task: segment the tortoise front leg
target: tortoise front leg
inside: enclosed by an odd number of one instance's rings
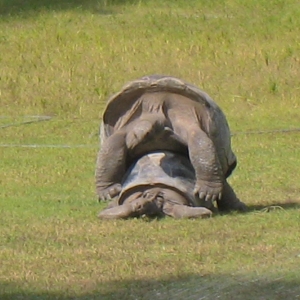
[[[174,204],[167,201],[164,203],[163,210],[164,214],[170,216],[174,218],[204,218],[211,217],[212,215],[212,211],[204,207],[191,207],[186,205]]]
[[[149,197],[147,193],[143,193],[141,196],[134,200],[126,202],[121,205],[105,209],[97,216],[101,219],[126,219],[132,217],[137,217],[141,216],[145,214],[150,216],[159,215],[160,211],[160,207],[156,204],[155,197]]]
[[[126,219],[134,216],[137,212],[139,206],[133,202],[134,203],[126,203],[122,205],[113,207],[112,208],[104,209],[103,211],[99,213],[98,217],[101,219]]]
[[[161,191],[161,195],[163,198],[163,205],[162,210],[164,214],[170,216],[174,218],[204,218],[209,217],[212,215],[212,211],[210,209],[203,207],[192,207],[185,204],[189,202],[183,195],[173,190],[169,189],[162,189]]]

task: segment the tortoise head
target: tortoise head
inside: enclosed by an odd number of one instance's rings
[[[151,186],[137,186],[123,194],[121,199],[119,199],[119,203],[123,206],[130,207],[130,217],[137,217],[145,215],[149,217],[162,216],[163,196],[160,188]]]
[[[189,200],[181,193],[174,188],[163,185],[157,184],[158,185],[138,186],[136,187],[128,193],[123,194],[122,197],[123,197],[121,201],[125,207],[130,206],[131,208],[131,212],[130,216],[135,217],[145,215],[149,217],[162,217],[164,214],[164,207],[167,202],[169,206],[170,205],[189,205]]]

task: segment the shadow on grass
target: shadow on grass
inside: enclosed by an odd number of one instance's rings
[[[11,283],[0,283],[0,300],[20,299],[27,300],[33,300],[37,299],[44,300],[56,299],[65,300],[78,299],[76,300],[111,299],[154,299],[159,300],[206,299],[244,299],[300,299],[300,291],[299,278],[288,280],[283,277],[265,278],[257,278],[236,277],[223,275],[217,276],[205,276],[188,275],[180,277],[172,277],[160,280],[144,280],[122,281],[116,281],[103,284],[95,282],[87,283],[87,281],[80,292],[80,283],[73,282],[71,286],[66,286],[64,291],[62,290],[58,292],[43,291],[33,286],[26,289],[22,288],[22,286]],[[90,291],[84,294],[83,290]],[[71,292],[76,290],[78,292]]]
[[[300,203],[295,201],[291,201],[289,200],[285,202],[280,202],[272,203],[268,205],[249,205],[248,207],[250,212],[256,211],[269,212],[277,210],[283,210],[296,209],[300,209]]]
[[[138,2],[138,0],[0,0],[0,15],[4,16],[7,15],[14,15],[19,14],[23,16],[41,11],[42,10],[55,10],[55,11],[71,9],[76,9],[89,10],[95,13],[104,14],[110,14],[114,12],[109,7],[125,4],[133,4]]]

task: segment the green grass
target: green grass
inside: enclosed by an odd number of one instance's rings
[[[240,134],[233,136],[232,141],[239,165],[230,180],[240,198],[250,206],[250,213],[219,215],[207,220],[178,220],[168,219],[151,221],[147,219],[105,222],[97,219],[97,213],[105,206],[96,202],[94,182],[94,169],[98,146],[98,128],[106,99],[128,81],[146,74],[168,74],[180,77],[199,86],[209,93],[222,107],[234,132],[300,128],[299,80],[300,76],[300,9],[297,1],[163,1],[36,1],[0,0],[0,144],[31,145],[88,145],[81,148],[38,148],[0,147],[0,278],[0,299],[197,299],[300,299],[300,249],[299,245],[300,199],[300,143],[299,132],[263,134]],[[27,115],[48,115],[54,117],[48,121],[21,125]],[[18,122],[19,126],[1,127]]]

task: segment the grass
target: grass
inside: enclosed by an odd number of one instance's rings
[[[106,99],[127,81],[150,73],[169,74],[180,77],[201,87],[209,93],[222,107],[234,132],[300,128],[299,95],[300,11],[297,1],[182,1],[52,1],[15,1],[0,0],[0,144],[31,145],[85,145],[89,147],[67,148],[45,148],[0,147],[0,168],[3,174],[0,178],[0,263],[0,299],[7,299],[217,299],[300,299],[300,250],[299,246],[300,196],[299,174],[300,162],[300,145],[299,132],[263,134],[238,134],[233,136],[232,143],[240,164],[230,180],[240,198],[250,206],[249,214],[218,215],[208,220],[136,220],[104,222],[97,219],[96,214],[105,206],[95,201],[93,173],[98,146],[98,127]],[[27,115],[47,115],[53,118],[48,121],[21,125]]]

